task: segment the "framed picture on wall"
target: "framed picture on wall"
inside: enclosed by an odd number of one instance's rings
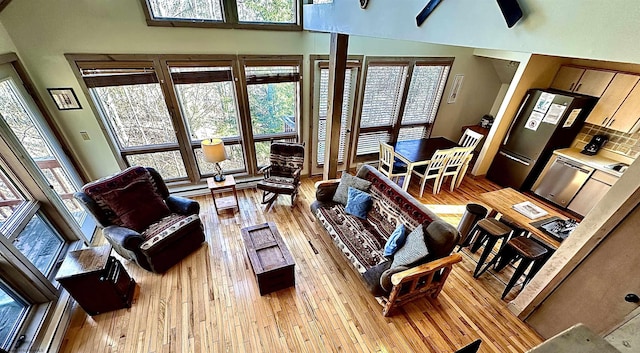
[[[73,89],[71,88],[48,88],[47,90],[56,104],[57,108],[60,110],[67,110],[82,109],[81,105],[80,105]]]

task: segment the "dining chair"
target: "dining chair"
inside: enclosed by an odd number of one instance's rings
[[[408,171],[408,165],[399,159],[396,154],[393,146],[383,142],[380,142],[378,170],[390,179],[393,180],[404,176],[403,188],[408,187],[408,182],[410,173]]]
[[[457,144],[463,147],[473,147],[472,151],[475,149],[484,136],[483,135],[472,130],[467,128]],[[467,159],[461,169],[460,176],[457,180],[455,187],[459,187],[468,169],[470,162],[473,157],[473,153],[470,153]]]
[[[420,179],[421,186],[420,189],[420,198],[423,194],[427,179],[434,179],[434,182],[432,190],[434,195],[440,191],[442,173],[446,164],[448,156],[449,156],[452,150],[448,149],[446,150],[436,150],[431,159],[426,161],[416,162],[409,165],[410,172],[408,173],[417,175]]]
[[[442,172],[442,175],[439,181],[442,184],[447,176],[451,176],[453,178],[451,180],[450,191],[453,191],[456,186],[459,185],[458,180],[462,178],[461,172],[472,152],[474,147],[470,146],[471,147],[459,147],[453,148],[450,154],[446,164]]]

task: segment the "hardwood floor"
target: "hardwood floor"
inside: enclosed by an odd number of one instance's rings
[[[453,270],[439,298],[431,301],[424,299],[408,304],[387,319],[381,315],[381,307],[367,291],[359,275],[353,270],[309,211],[309,204],[314,200],[314,178],[304,180],[296,205],[291,209],[289,198],[281,197],[269,213],[264,213],[259,202],[261,195],[253,189],[239,190],[240,212],[222,211],[219,217],[214,211],[210,196],[197,198],[201,205],[207,240],[201,248],[163,275],[152,274],[127,261],[122,262],[139,285],[132,308],[89,317],[76,304],[61,352],[414,352],[452,352],[478,338],[484,340],[480,352],[524,352],[542,341],[540,337],[506,309],[506,302],[499,299],[505,284],[488,273],[477,280],[471,276],[476,263],[468,256]],[[261,297],[241,240],[240,228],[269,221],[275,222],[295,259],[296,286]],[[448,221],[457,224],[467,203],[476,201],[476,194],[497,189],[491,182],[466,178],[459,190],[450,194],[447,183],[439,195],[433,196],[428,186],[421,200]],[[419,190],[413,184],[410,192],[414,194]]]

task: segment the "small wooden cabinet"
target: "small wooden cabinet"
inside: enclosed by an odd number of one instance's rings
[[[73,251],[68,253],[57,275],[56,279],[88,314],[93,316],[104,312],[131,307],[133,295],[136,283],[128,274],[120,262],[115,258],[110,256],[111,246],[102,246]]]
[[[555,77],[551,87],[559,90],[581,94],[596,97],[601,97],[616,73],[612,71],[599,70],[568,66],[561,66]]]
[[[587,123],[618,129],[618,126],[624,126],[628,125],[625,118],[619,116],[614,119],[613,117],[639,81],[640,76],[622,73],[617,73],[604,93],[586,120]],[[621,131],[631,129],[629,127]],[[637,116],[634,117],[637,121]],[[635,122],[634,120],[631,127]]]
[[[609,121],[605,127],[627,133],[636,133],[640,127],[640,82],[635,85],[622,104],[614,114],[610,122]]]

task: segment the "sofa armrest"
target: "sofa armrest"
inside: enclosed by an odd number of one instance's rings
[[[458,253],[426,263],[392,275],[391,280],[393,287],[388,297],[384,299],[383,316],[389,316],[393,309],[413,300],[427,296],[433,299],[437,298],[454,264],[459,262],[463,259]]]
[[[338,186],[340,179],[331,179],[329,180],[319,181],[315,183],[316,193],[316,200],[323,202],[327,202],[332,201],[334,195]]]
[[[121,253],[120,249],[128,251],[136,252],[144,241],[144,239],[141,234],[129,228],[118,226],[109,226],[103,229],[103,234],[108,242],[112,245],[119,254],[128,258],[129,258],[128,254]]]
[[[200,210],[200,206],[198,202],[184,197],[176,196],[169,196],[165,201],[170,210],[174,213],[177,213],[183,215],[187,215],[198,214]]]
[[[398,285],[404,282],[407,282],[430,273],[435,272],[443,268],[451,266],[456,263],[460,262],[462,260],[462,256],[456,253],[449,256],[432,261],[409,269],[395,274],[392,276],[391,281],[394,286]]]

